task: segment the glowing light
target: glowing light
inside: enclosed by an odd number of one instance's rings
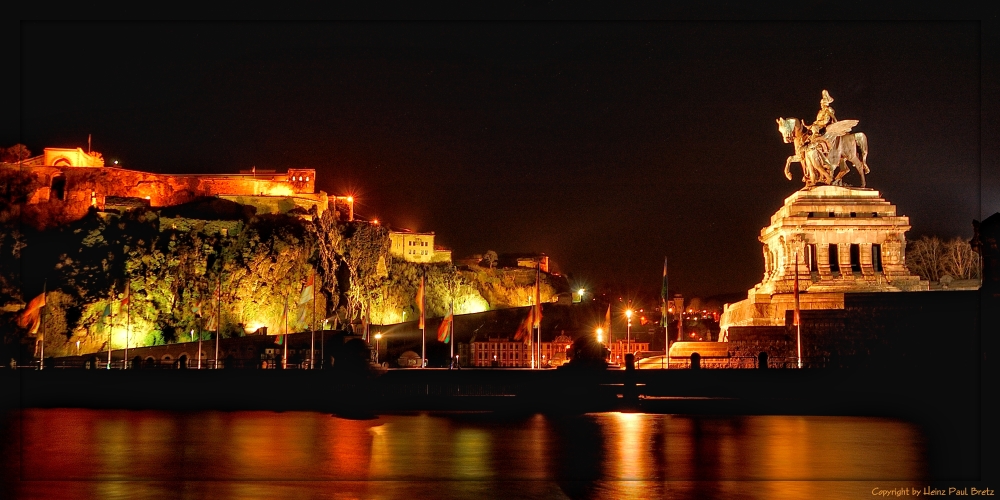
[[[377,219],[373,219],[372,222],[373,225],[377,225],[379,224],[379,220]]]
[[[353,203],[354,201],[354,200],[353,196],[349,196],[348,195],[347,200],[349,203]]]
[[[376,340],[380,340],[382,338],[382,334],[380,333],[376,333],[374,337],[375,337]]]
[[[596,336],[598,343],[603,342],[603,328],[597,328],[596,331]]]
[[[631,309],[627,309],[625,313],[626,317],[630,319],[631,319],[633,311]]]

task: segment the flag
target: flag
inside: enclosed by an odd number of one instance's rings
[[[534,293],[534,310],[533,325],[535,329],[540,328],[540,324],[542,317],[542,313],[540,301],[540,286],[539,282],[540,278],[540,268],[536,264],[536,277]]]
[[[309,303],[313,300],[314,286],[314,278],[315,274],[311,274],[302,290],[298,303],[300,305]]]
[[[204,331],[217,331],[218,327],[217,321],[217,317],[215,314],[211,314],[208,318],[204,327]]]
[[[46,292],[43,293],[31,300],[28,304],[18,320],[18,324],[23,328],[29,328],[29,332],[33,334],[37,333],[41,322],[41,313],[42,309],[46,304]]]
[[[659,326],[666,327],[668,322],[668,309],[667,304],[669,295],[668,286],[667,257],[664,258],[663,274],[661,292],[661,321]]]
[[[524,320],[520,323],[515,333],[514,338],[517,341],[523,341],[526,345],[531,345],[532,333],[532,328],[534,323],[535,307],[531,306],[528,311],[528,313]]]
[[[453,312],[449,311],[442,321],[438,329],[438,341],[446,343],[450,342],[450,329],[453,322]]]
[[[304,287],[303,288],[298,301],[298,304],[300,311],[298,322],[302,323],[306,322],[310,308],[309,305],[314,299],[314,282],[315,272],[309,276],[309,277]]]
[[[424,278],[422,275],[416,298],[417,306],[419,310],[419,319],[418,328],[422,330],[425,328],[425,307],[424,303],[425,297],[425,285]]]
[[[199,300],[197,303],[192,306],[191,310],[196,316],[200,317],[202,312],[202,302],[199,298]]]
[[[121,306],[124,307],[128,305],[130,301],[130,282],[126,282],[126,287],[123,298],[120,303]]]
[[[795,256],[795,274],[793,295],[794,297],[794,305],[793,326],[798,326],[800,323],[799,284],[798,269],[798,254],[796,251]]]

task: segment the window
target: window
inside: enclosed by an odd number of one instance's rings
[[[881,244],[872,244],[872,260],[873,268],[875,272],[883,272],[882,264],[881,251]]]
[[[818,272],[817,257],[817,248],[815,244],[808,244],[809,272]]]
[[[51,187],[51,191],[55,198],[61,201],[65,200],[66,179],[64,175],[58,174],[52,178]]]
[[[833,273],[840,273],[839,261],[838,244],[829,244],[829,261],[830,271]]]
[[[851,268],[852,272],[858,273],[861,272],[860,255],[860,246],[857,244],[851,244],[850,249],[850,260]]]

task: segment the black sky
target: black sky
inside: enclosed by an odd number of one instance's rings
[[[128,168],[159,172],[230,172],[250,168],[317,168],[320,188],[332,194],[357,193],[360,214],[414,230],[431,231],[459,257],[481,252],[544,252],[586,286],[609,281],[658,290],[663,256],[670,257],[671,288],[689,295],[746,291],[763,276],[759,231],[801,182],[784,180],[781,170],[793,147],[782,143],[774,122],[778,116],[815,117],[822,89],[830,90],[839,119],[858,119],[871,144],[869,184],[912,220],[911,238],[924,234],[971,237],[971,221],[1000,210],[1000,182],[983,178],[981,167],[981,28],[978,22],[755,22],[291,23],[21,23],[21,136],[8,136],[4,146],[23,141],[35,153],[46,147],[86,147],[87,134],[93,134],[93,148]]]

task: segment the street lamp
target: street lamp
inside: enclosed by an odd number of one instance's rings
[[[382,338],[382,334],[379,332],[380,333],[376,333],[374,337],[376,341],[376,346],[375,361],[376,365],[379,364],[379,349],[380,339]]]
[[[596,338],[598,343],[603,343],[603,332],[604,334],[603,328],[598,327],[596,330]]]
[[[627,309],[625,314],[627,318],[627,333],[626,350],[631,353],[631,342],[630,335],[631,319],[633,312],[631,309]]]
[[[580,302],[582,303],[583,301],[585,290],[584,288],[580,288],[578,291],[578,293],[580,297]]]

